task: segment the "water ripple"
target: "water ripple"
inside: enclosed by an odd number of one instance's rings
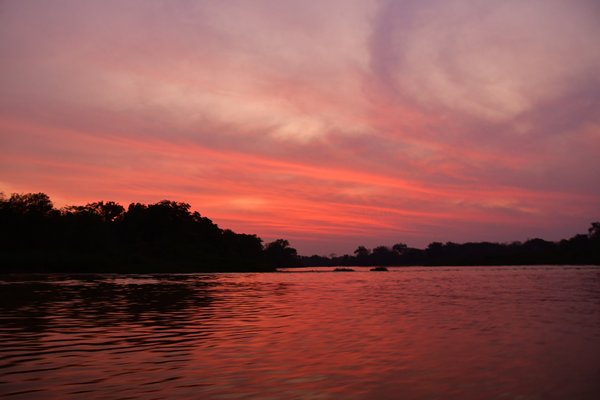
[[[596,267],[491,267],[393,268],[385,275],[360,269],[352,274],[322,273],[129,275],[8,275],[0,277],[0,395],[17,399],[55,398],[68,399],[186,398],[333,399],[418,399],[425,398],[470,399],[494,398],[595,399],[600,393],[597,363],[600,356],[600,272]]]

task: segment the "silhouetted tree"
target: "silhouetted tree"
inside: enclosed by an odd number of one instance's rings
[[[95,214],[100,216],[104,222],[109,222],[107,223],[115,222],[121,218],[122,218],[125,211],[124,207],[119,204],[112,201],[105,202],[101,201],[100,202],[90,203],[85,206],[88,209]]]
[[[588,236],[592,239],[596,239],[600,238],[600,222],[593,222],[588,230]]]
[[[0,256],[2,271],[104,271],[108,272],[195,271],[242,271],[301,265],[493,265],[520,264],[600,264],[600,222],[592,222],[586,234],[579,234],[559,242],[552,242],[537,238],[508,244],[483,242],[471,243],[433,242],[424,250],[409,247],[401,242],[390,247],[377,245],[372,251],[360,245],[352,255],[299,257],[286,239],[278,239],[264,246],[261,239],[255,235],[238,234],[230,230],[222,230],[208,218],[191,211],[190,204],[166,200],[153,204],[131,203],[127,209],[113,201],[88,203],[84,206],[69,206],[59,211],[55,209],[49,197],[43,193],[13,194],[9,197],[0,192]]]
[[[370,250],[368,249],[364,246],[358,246],[354,253],[357,257],[366,257],[370,255]]]
[[[408,250],[408,246],[404,243],[397,243],[392,246],[392,250],[397,253],[399,254],[403,254],[404,253]]]
[[[79,271],[197,271],[264,270],[268,260],[264,253],[271,255],[277,254],[277,244],[282,245],[281,253],[287,257],[278,259],[288,264],[291,256],[296,257],[296,251],[290,247],[288,242],[276,242],[268,251],[263,250],[262,240],[255,235],[238,234],[230,230],[222,230],[209,219],[196,212],[191,212],[189,204],[165,200],[152,204],[131,203],[126,212],[123,206],[111,201],[90,202],[84,206],[68,206],[59,211],[54,208],[47,195],[39,194],[15,194],[7,199],[5,195],[0,196],[0,257],[4,258],[8,269]]]
[[[355,257],[355,263],[352,264],[361,265],[368,265],[370,262],[369,258],[371,254],[371,251],[367,248],[366,247],[361,245],[361,246],[356,247],[358,248],[354,251]]]
[[[283,239],[279,239],[267,244],[264,251],[265,256],[267,261],[270,265],[275,267],[279,266],[283,267],[288,266],[294,266],[298,264],[297,253],[296,249],[292,248],[287,240]]]
[[[36,193],[20,194],[14,193],[7,200],[4,196],[0,201],[0,244],[22,253],[34,248],[45,249],[51,248],[57,239],[55,229],[56,220],[60,213],[54,209],[50,199],[45,193]]]
[[[600,222],[593,222],[588,230],[589,242],[589,250],[590,258],[589,263],[600,264]]]
[[[53,204],[48,196],[43,193],[37,193],[19,194],[13,193],[9,199],[7,204],[11,211],[18,214],[24,215],[47,216],[54,211]]]
[[[397,253],[385,246],[377,246],[372,250],[371,259],[371,264],[378,265],[391,265],[396,263],[397,259]]]

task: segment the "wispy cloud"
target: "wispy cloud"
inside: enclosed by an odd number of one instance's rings
[[[421,246],[433,240],[510,240],[542,235],[554,240],[583,230],[591,220],[600,218],[600,115],[600,46],[600,7],[593,1],[504,2],[432,1],[351,1],[303,2],[274,0],[213,2],[106,1],[4,2],[0,5],[0,191],[45,191],[61,204],[110,199],[121,201],[157,201],[164,198],[186,201],[221,225],[271,239],[285,236],[303,252],[349,252],[358,244],[372,245],[402,241]]]

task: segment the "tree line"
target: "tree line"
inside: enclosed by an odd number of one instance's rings
[[[504,243],[474,242],[460,244],[451,242],[442,243],[436,242],[431,243],[424,249],[412,248],[403,243],[397,243],[390,247],[386,246],[378,246],[372,249],[360,246],[350,255],[326,257],[315,255],[308,257],[300,256],[300,264],[307,266],[396,266],[423,265],[429,266],[444,265],[540,265],[544,264],[559,265],[572,264],[576,265],[593,264],[600,265],[600,222],[593,222],[590,227],[587,234],[577,234],[570,238],[554,242],[536,238],[521,242]]]
[[[127,209],[114,201],[90,203],[82,206],[72,206],[56,209],[48,196],[43,193],[15,194],[8,198],[0,193],[0,271],[129,272],[258,271],[268,271],[282,265],[294,265],[297,261],[297,253],[284,238],[266,244],[256,235],[236,233],[228,229],[221,229],[208,218],[190,210],[190,204],[166,200],[153,204],[131,203]]]
[[[208,218],[190,210],[190,204],[166,200],[151,204],[132,203],[126,208],[112,201],[102,201],[57,209],[45,193],[12,194],[9,198],[0,192],[0,272],[30,271],[35,272],[197,272],[220,271],[271,271],[279,267],[318,266],[487,265],[578,264],[600,264],[600,222],[592,223],[587,234],[581,234],[556,242],[536,238],[523,242],[501,243],[480,242],[474,243],[433,242],[424,249],[412,248],[403,243],[370,249],[359,245],[352,255],[334,256],[299,256],[286,239],[279,239],[265,244],[257,235],[236,233],[228,229],[222,229]]]

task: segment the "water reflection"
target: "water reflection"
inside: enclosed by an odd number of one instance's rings
[[[484,398],[596,398],[600,391],[598,361],[600,354],[600,273],[598,268],[541,267],[531,268],[487,268],[402,268],[382,274],[359,270],[350,274],[328,273],[161,275],[54,275],[4,276],[0,278],[0,394],[14,398],[124,398],[353,398],[357,399]]]

